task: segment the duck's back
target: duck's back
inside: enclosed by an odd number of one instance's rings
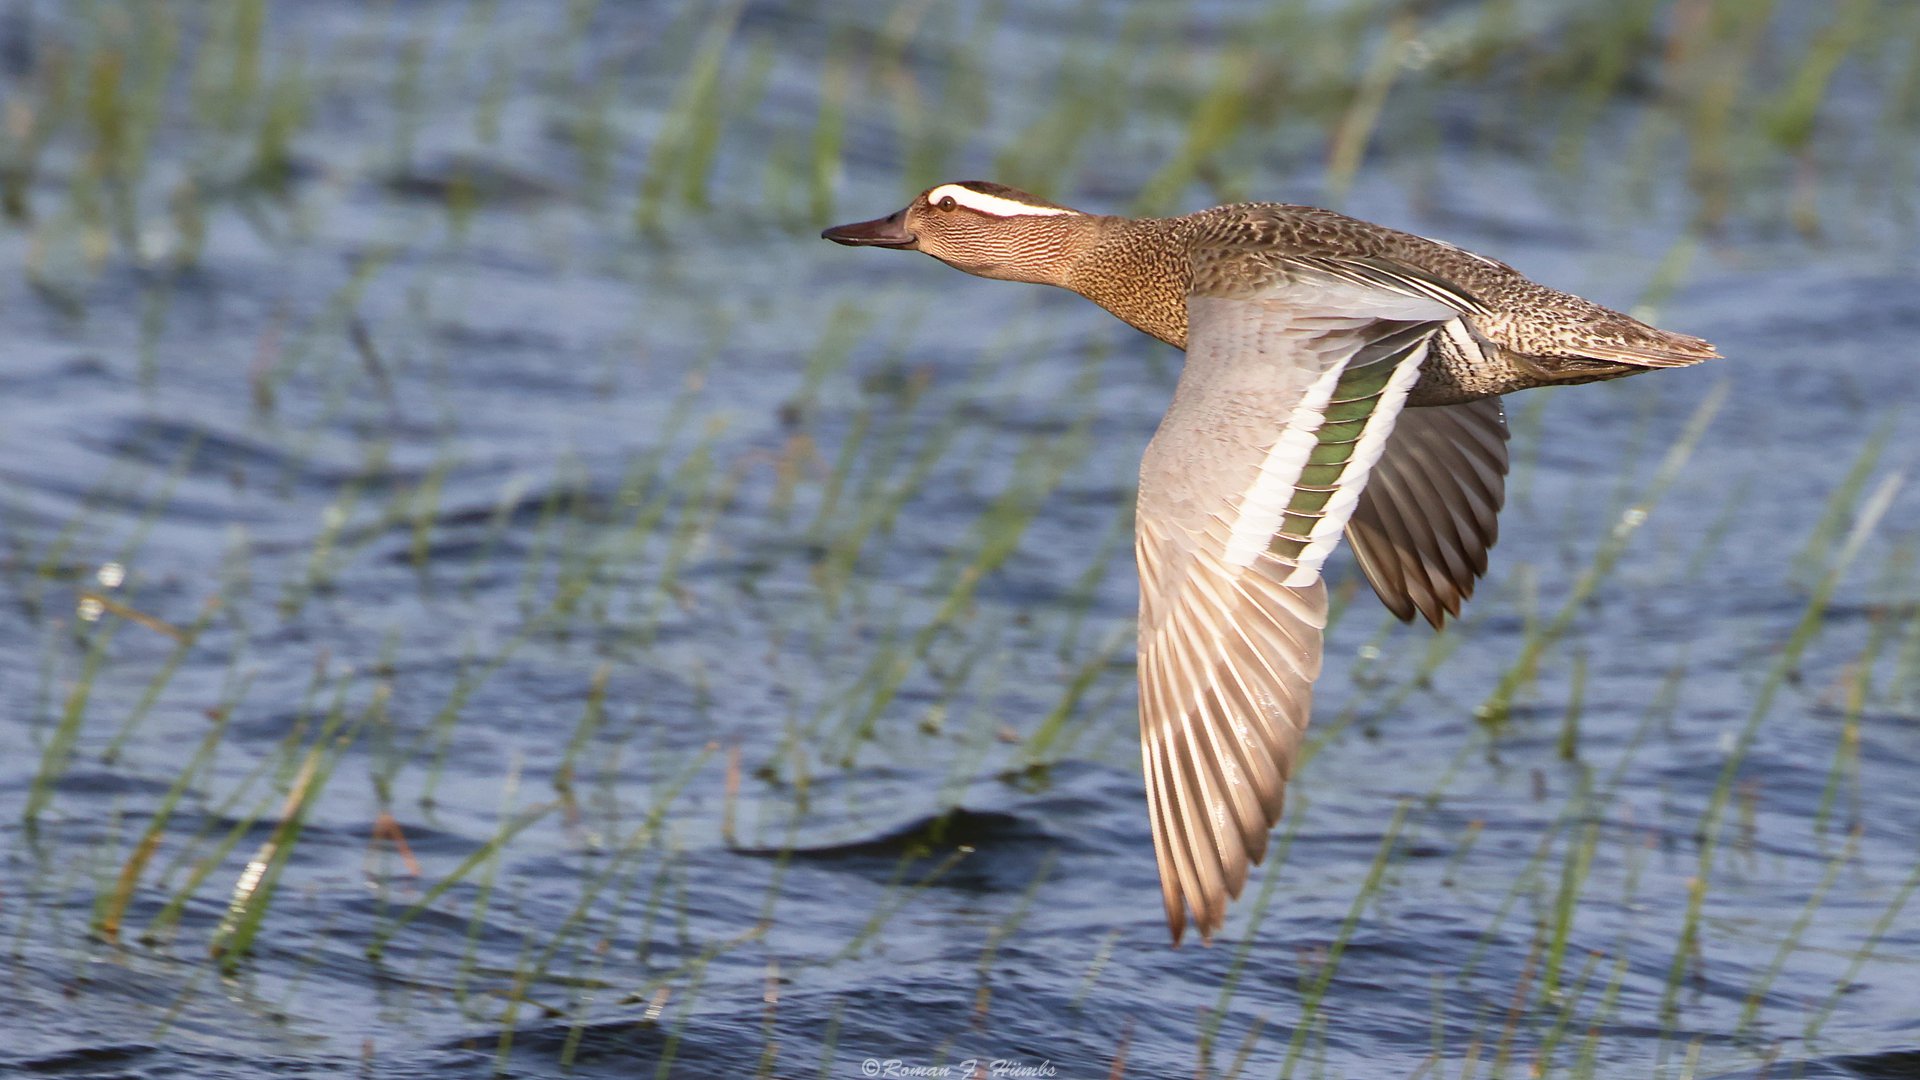
[[[1250,295],[1297,260],[1344,260],[1395,267],[1461,292],[1479,304],[1439,338],[1409,403],[1418,406],[1447,404],[1544,385],[1609,379],[1651,368],[1689,365],[1718,355],[1705,340],[1652,327],[1630,316],[1531,281],[1506,264],[1452,245],[1315,207],[1276,203],[1246,203],[1215,208],[1179,219],[1188,248],[1194,295]]]

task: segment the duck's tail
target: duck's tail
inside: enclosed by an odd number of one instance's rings
[[[1617,317],[1605,324],[1588,328],[1590,336],[1581,341],[1579,352],[1587,357],[1649,368],[1682,367],[1722,357],[1713,345],[1702,338],[1656,328],[1629,316],[1612,313]]]

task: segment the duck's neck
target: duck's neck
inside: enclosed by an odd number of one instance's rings
[[[1133,219],[1118,217],[1096,217],[1089,222],[1095,227],[1083,231],[1081,249],[1060,284],[1090,299],[1130,325],[1177,348],[1185,349],[1187,330],[1186,299],[1191,277],[1185,238],[1180,232],[1181,219]]]

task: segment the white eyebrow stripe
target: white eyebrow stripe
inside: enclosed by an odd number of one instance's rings
[[[928,203],[937,206],[943,199],[952,197],[958,205],[995,217],[1006,217],[1023,215],[1036,216],[1067,215],[1075,212],[1064,208],[1037,206],[977,191],[958,184],[944,184],[930,191],[927,196]]]

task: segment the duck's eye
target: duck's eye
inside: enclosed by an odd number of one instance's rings
[[[940,199],[937,205],[940,210],[945,211],[951,211],[956,208],[957,202],[953,196],[949,195]]]

